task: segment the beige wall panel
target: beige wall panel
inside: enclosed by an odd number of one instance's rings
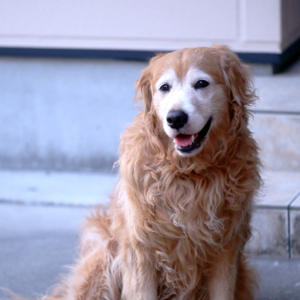
[[[246,39],[249,41],[270,42],[276,42],[280,43],[281,39],[281,19],[280,10],[281,0],[245,0],[245,5],[244,7],[246,11],[245,18],[246,23],[245,26]]]
[[[0,15],[1,24],[0,29],[0,35],[4,37],[19,38],[22,44],[22,38],[73,39],[107,39],[122,40],[127,39],[130,44],[132,39],[145,41],[154,40],[223,40],[229,41],[237,38],[237,17],[236,0],[184,1],[163,0],[141,1],[137,0],[91,1],[72,1],[68,0],[62,1],[54,0],[50,1],[22,0],[2,0]]]
[[[300,0],[294,0],[165,0],[85,0],[0,0],[0,47],[37,47],[60,48],[97,49],[143,50],[172,50],[185,47],[208,46],[215,44],[227,44],[236,51],[243,52],[279,53],[300,35]]]

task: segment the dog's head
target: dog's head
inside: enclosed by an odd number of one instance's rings
[[[145,116],[155,115],[177,152],[181,156],[194,156],[202,150],[214,131],[228,132],[237,118],[247,120],[247,111],[245,107],[253,101],[254,95],[249,86],[248,76],[247,72],[237,56],[225,46],[218,46],[210,48],[203,48],[185,49],[165,54],[158,55],[151,60],[149,65],[143,72],[141,77],[137,82],[137,90],[140,91],[145,104]]]

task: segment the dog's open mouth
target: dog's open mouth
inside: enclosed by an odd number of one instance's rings
[[[184,134],[180,134],[175,137],[175,142],[179,151],[185,153],[189,153],[196,149],[200,147],[202,142],[206,136],[210,128],[212,120],[211,116],[201,131],[195,134],[190,135]]]

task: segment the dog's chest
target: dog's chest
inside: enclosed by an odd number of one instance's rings
[[[165,240],[165,245],[156,250],[156,266],[160,273],[159,277],[161,282],[161,285],[166,287],[175,293],[188,293],[192,291],[196,292],[204,279],[206,275],[206,271],[207,267],[205,267],[203,249],[198,245],[197,245],[187,238],[185,239],[176,239]]]
[[[223,193],[216,193],[214,186],[206,178],[196,179],[185,178],[181,179],[175,178],[174,180],[165,184],[161,182],[158,184],[154,183],[148,192],[153,192],[152,199],[156,199],[155,204],[152,209],[152,217],[148,220],[151,231],[152,237],[158,248],[162,247],[161,251],[168,255],[172,253],[185,253],[185,255],[196,258],[205,255],[214,247],[218,244],[224,229],[222,214],[222,209]]]

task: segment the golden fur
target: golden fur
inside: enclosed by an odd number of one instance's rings
[[[243,249],[251,234],[250,221],[254,195],[260,184],[260,177],[258,172],[259,162],[257,155],[257,146],[248,128],[249,106],[256,99],[245,68],[236,55],[223,45],[210,48],[186,49],[156,56],[142,74],[136,85],[137,97],[144,101],[144,108],[133,123],[121,137],[120,179],[111,197],[111,205],[108,212],[97,210],[87,221],[83,229],[80,256],[70,275],[53,296],[44,299],[87,300],[113,299],[132,300],[176,299],[213,300],[254,300],[255,274],[248,264],[243,253]],[[191,65],[211,75],[226,97],[226,108],[222,113],[219,125],[211,128],[209,136],[200,153],[190,157],[179,156],[175,150],[173,141],[166,135],[152,99],[156,82],[166,68],[173,68],[179,77],[184,77]]]

